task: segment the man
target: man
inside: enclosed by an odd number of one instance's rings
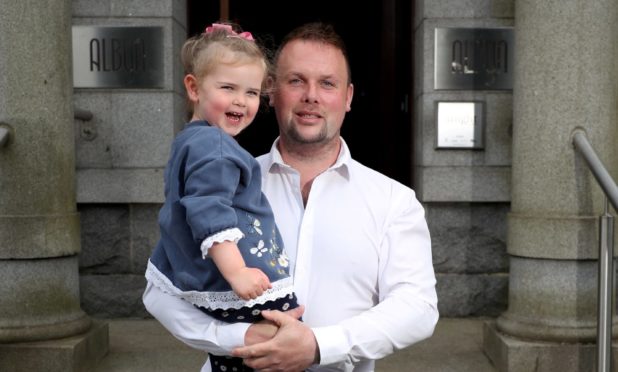
[[[353,94],[349,66],[343,42],[330,26],[318,23],[301,26],[283,40],[276,56],[276,72],[269,103],[275,108],[280,134],[269,154],[258,158],[262,168],[263,190],[271,204],[290,259],[296,295],[305,307],[302,322],[295,319],[299,313],[263,312],[263,316],[272,323],[224,325],[210,319],[181,300],[162,293],[149,285],[144,296],[146,307],[171,333],[191,346],[215,353],[231,353],[244,358],[248,366],[263,371],[333,370],[342,371],[374,371],[374,360],[431,336],[438,318],[435,279],[431,258],[430,239],[422,207],[410,189],[354,161],[340,133],[345,114],[350,110]]]

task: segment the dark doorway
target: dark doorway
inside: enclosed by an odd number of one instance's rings
[[[351,112],[347,114],[342,130],[342,134],[356,160],[405,184],[410,186],[412,166],[412,114],[409,110],[412,94],[412,38],[413,2],[402,0],[368,0],[363,2],[334,0],[315,0],[310,2],[276,1],[222,0],[229,8],[229,19],[248,31],[273,50],[288,31],[305,22],[322,21],[331,23],[343,38],[348,49],[354,87],[354,95]],[[267,152],[278,133],[273,112],[261,112],[256,119],[238,138],[239,142],[255,156]],[[190,36],[199,33],[208,25],[220,19],[220,1],[188,0],[188,31]]]

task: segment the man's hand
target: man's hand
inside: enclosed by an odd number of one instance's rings
[[[273,338],[277,332],[279,328],[275,323],[269,320],[264,319],[251,325],[248,329],[245,335],[245,345],[252,345],[267,341]],[[284,313],[296,319],[300,319],[304,311],[304,306],[300,304],[300,306],[290,310],[289,310]]]
[[[303,371],[316,362],[316,356],[319,355],[317,343],[314,335],[310,328],[290,315],[279,311],[263,311],[262,314],[266,320],[272,321],[279,329],[271,340],[235,349],[231,352],[233,356],[243,358],[245,364],[252,368],[265,372],[274,371],[283,371],[287,372],[296,371]]]

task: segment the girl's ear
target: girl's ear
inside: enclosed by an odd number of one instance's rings
[[[197,79],[194,75],[190,74],[187,74],[184,78],[183,82],[185,87],[188,99],[193,103],[197,103],[199,101],[198,90],[198,83]]]

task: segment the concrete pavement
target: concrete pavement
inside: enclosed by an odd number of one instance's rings
[[[110,352],[98,365],[94,372],[172,372],[199,371],[205,359],[204,354],[185,345],[168,334],[154,319],[113,319],[109,321]],[[377,362],[376,372],[406,371],[411,372],[497,372],[482,351],[482,336],[483,322],[490,318],[445,318],[440,320],[433,336],[429,339],[398,352]]]

